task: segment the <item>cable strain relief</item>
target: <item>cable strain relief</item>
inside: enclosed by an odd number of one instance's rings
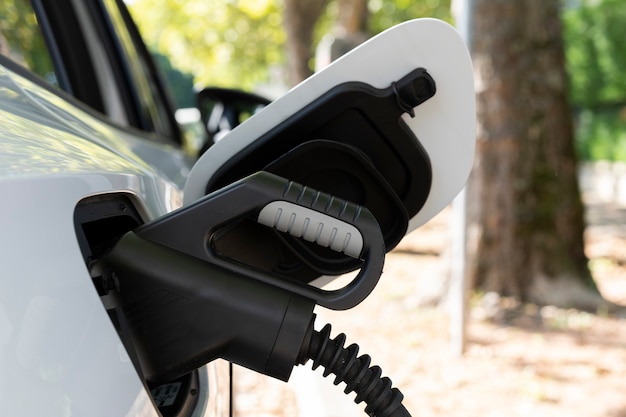
[[[313,335],[315,332],[314,328],[314,324],[316,316],[314,313],[306,331],[303,340],[300,350],[296,359],[296,365],[303,365],[310,359],[308,355],[313,339]]]
[[[336,386],[342,382],[346,383],[345,393],[356,392],[356,397],[354,401],[358,404],[364,401],[366,405],[365,412],[371,417],[411,417],[402,404],[403,394],[396,388],[392,388],[392,383],[390,379],[382,376],[382,369],[377,366],[370,367],[371,359],[369,355],[358,356],[359,346],[353,343],[345,349],[344,345],[346,340],[345,334],[340,334],[334,339],[330,338],[331,326],[327,324],[319,331],[313,331],[309,343],[305,344],[306,358],[299,363],[305,363],[307,358],[313,361],[313,369],[323,366],[325,377],[331,374],[336,375],[333,382]]]

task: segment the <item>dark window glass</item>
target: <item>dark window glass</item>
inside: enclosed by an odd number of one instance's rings
[[[127,67],[126,71],[136,95],[141,126],[144,130],[155,131],[169,138],[178,138],[178,131],[170,115],[171,107],[159,85],[156,76],[155,69],[134,25],[125,9],[121,10],[117,0],[104,0],[104,4],[107,10],[112,25],[117,37],[123,60]]]

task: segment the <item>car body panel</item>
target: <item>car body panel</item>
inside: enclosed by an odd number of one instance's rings
[[[61,97],[0,66],[0,190],[3,220],[0,224],[0,264],[2,269],[0,283],[0,402],[3,414],[27,417],[42,416],[159,416],[110,319],[90,278],[75,232],[74,213],[77,203],[86,197],[110,193],[123,193],[131,198],[146,221],[164,214],[178,207],[182,201],[181,186],[189,166],[181,152],[169,146],[150,143],[126,130],[116,128],[73,105]],[[218,415],[225,407],[214,404],[218,399],[209,399],[208,380],[216,378],[217,370],[204,368],[200,378],[204,385],[196,415]]]

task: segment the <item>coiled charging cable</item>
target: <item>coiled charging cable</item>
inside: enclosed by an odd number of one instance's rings
[[[324,370],[323,374],[325,378],[331,374],[335,375],[334,384],[346,383],[344,393],[348,394],[352,392],[356,393],[355,403],[365,402],[366,406],[365,411],[370,417],[410,417],[410,414],[402,404],[403,394],[396,388],[392,388],[392,381],[387,377],[382,377],[382,369],[377,366],[371,366],[371,357],[366,354],[358,357],[359,346],[354,343],[345,348],[346,335],[342,333],[335,338],[331,339],[331,325],[327,324],[319,331],[311,331],[308,338],[309,342],[304,344],[299,360],[302,365],[312,359],[314,370],[321,366]]]

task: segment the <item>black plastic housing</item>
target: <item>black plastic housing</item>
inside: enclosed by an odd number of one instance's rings
[[[407,231],[408,215],[402,202],[384,178],[373,166],[367,157],[355,147],[334,141],[322,140],[313,140],[300,145],[267,166],[265,170],[299,183],[307,185],[317,190],[324,190],[329,194],[351,202],[357,202],[368,209],[375,217],[383,234],[385,246],[389,250],[397,245]],[[288,246],[293,249],[317,272],[327,275],[334,275],[351,271],[358,267],[359,263],[347,257],[322,251],[318,246],[287,236],[281,236]]]
[[[173,380],[217,358],[221,358],[286,381],[294,365],[300,362],[303,347],[312,334],[313,309],[316,304],[335,309],[350,309],[367,297],[379,280],[384,262],[385,249],[381,231],[373,215],[365,208],[266,172],[259,172],[206,196],[198,201],[126,233],[99,261],[103,282],[109,283],[103,290],[121,312],[122,330],[144,378],[152,384]],[[343,288],[326,291],[291,279],[270,268],[265,269],[223,256],[213,245],[213,238],[220,230],[245,219],[260,222],[265,229],[275,229],[363,260],[359,274]]]
[[[383,90],[361,82],[349,82],[336,86],[260,137],[220,167],[216,173],[208,182],[206,188],[207,193],[211,192],[257,171],[266,170],[272,172],[271,167],[274,162],[305,142],[322,139],[350,145],[359,150],[385,180],[402,202],[409,216],[415,215],[423,205],[429,193],[432,179],[429,158],[416,137],[401,119],[404,113],[412,114],[415,107],[434,96],[436,89],[435,82],[425,69],[419,67]],[[292,175],[314,177],[309,173],[303,172],[304,167],[295,167],[289,174],[281,171],[281,175],[291,179]],[[341,192],[319,189],[345,199]],[[339,168],[343,161],[333,161]],[[364,201],[352,201],[362,205]],[[344,186],[350,188],[350,182]]]
[[[133,233],[142,238],[219,266],[255,280],[263,282],[313,300],[318,304],[331,309],[348,309],[354,307],[367,297],[376,285],[382,272],[386,250],[380,228],[371,212],[366,208],[321,192],[267,172],[259,172],[212,193],[194,203],[135,229]],[[224,253],[216,242],[224,232],[241,225],[254,225],[259,229],[282,235],[294,235],[303,240],[308,233],[298,226],[309,221],[313,244],[328,252],[339,253],[330,249],[333,245],[322,236],[335,236],[335,244],[344,242],[343,228],[351,229],[355,238],[362,238],[362,245],[350,259],[359,261],[360,271],[352,281],[342,288],[330,290],[323,290],[293,278],[293,271],[288,269],[279,257],[267,251],[267,242],[260,241],[246,242],[251,237],[244,233],[232,243],[239,247],[237,257],[232,257],[230,252]],[[289,213],[285,210],[283,219],[291,218],[289,230],[278,231],[282,226],[259,224],[260,212],[273,203],[285,204],[298,207],[300,212]],[[318,222],[315,217],[324,219]]]
[[[123,237],[112,251],[103,258],[103,262],[113,274],[119,288],[117,297],[127,322],[142,373],[148,382],[171,381],[219,357],[281,380],[288,380],[306,333],[312,322],[314,302],[289,292],[138,237],[131,232]]]
[[[432,177],[429,158],[416,137],[400,117],[406,113],[412,115],[415,107],[432,97],[436,91],[435,82],[424,68],[418,68],[386,88],[379,89],[360,82],[350,82],[336,86],[257,139],[221,166],[206,185],[207,194],[236,180],[261,170],[273,173],[348,201],[367,207],[375,217],[381,228],[387,250],[393,249],[406,233],[409,219],[421,209],[430,191]],[[280,235],[273,235],[251,223],[242,223],[221,235],[219,244],[225,252],[236,258],[240,242],[255,240],[282,259],[283,268],[292,278],[308,283],[322,275],[339,275],[357,269],[360,263],[340,254],[324,251],[311,244]]]

